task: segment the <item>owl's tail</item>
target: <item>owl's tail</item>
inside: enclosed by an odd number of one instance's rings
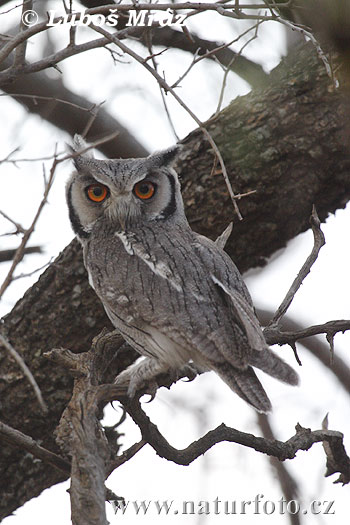
[[[265,413],[270,411],[272,407],[269,399],[264,389],[251,366],[244,370],[240,370],[235,368],[226,362],[227,363],[215,363],[215,368],[214,369],[224,382],[239,396],[258,411],[262,413]]]
[[[267,347],[266,350],[253,352],[253,354],[249,360],[249,364],[259,369],[273,377],[281,381],[289,384],[295,386],[299,384],[299,376],[290,365],[289,365],[269,349]]]
[[[260,412],[265,413],[270,411],[272,407],[269,399],[262,385],[256,375],[252,367],[256,367],[273,377],[291,385],[297,385],[299,382],[299,378],[294,369],[271,351],[267,348],[258,352],[254,352],[250,359],[250,366],[244,370],[238,369],[227,363],[216,363],[213,367],[223,381],[227,383],[229,387],[248,403]]]

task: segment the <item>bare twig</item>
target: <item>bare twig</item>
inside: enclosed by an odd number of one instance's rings
[[[85,126],[84,129],[81,134],[85,138],[91,128],[96,119],[98,115],[98,113],[101,107],[104,103],[104,102],[99,103],[101,104],[95,105],[93,111],[91,111],[91,116]]]
[[[268,76],[264,71],[262,66],[241,55],[239,55],[226,44],[202,38],[192,32],[190,34],[187,28],[183,26],[183,33],[172,28],[160,28],[154,31],[152,38],[154,45],[162,45],[182,50],[191,53],[195,59],[202,56],[209,60],[214,60],[222,67],[228,67],[252,86],[256,87],[260,87],[268,81]],[[176,87],[183,77],[187,74],[194,64],[192,63],[185,72],[172,87]],[[242,35],[247,33],[243,31]],[[141,42],[144,42],[141,36]]]
[[[27,98],[31,99],[35,103],[36,100],[52,101],[64,104],[73,107],[82,111],[91,113],[93,114],[97,106],[100,107],[103,103],[97,105],[91,103],[90,107],[84,107],[78,104],[76,104],[70,101],[61,99],[54,96],[44,96],[33,94],[25,94],[6,92],[8,93],[0,93],[0,97],[4,97],[9,96],[15,98]],[[3,162],[8,159],[5,159],[0,162]]]
[[[296,23],[290,21],[278,15],[276,16],[276,20],[287,27],[293,31],[297,31],[311,41],[314,46],[319,57],[323,63],[328,76],[332,80],[334,88],[337,89],[339,86],[339,82],[335,75],[335,73],[326,54],[323,50],[319,42],[315,37],[312,32],[303,26]]]
[[[52,256],[52,258],[40,267],[36,268],[30,272],[24,273],[18,274],[20,275],[13,276],[12,281],[25,278],[30,277],[37,273],[37,272],[41,271],[50,265],[54,258]],[[26,255],[26,251],[25,249],[25,253]]]
[[[14,67],[22,66],[25,62],[25,57],[28,40],[24,40],[16,49],[14,63]],[[22,9],[22,16],[19,28],[20,32],[26,29],[27,28],[23,21],[23,16],[28,10],[32,10],[33,5],[33,1],[31,0],[25,0],[27,1],[23,2]]]
[[[333,365],[334,361],[334,337],[336,333],[350,330],[350,320],[334,320],[326,323],[292,331],[287,331],[281,328],[281,319],[285,314],[305,278],[309,273],[318,256],[320,250],[325,243],[324,235],[320,227],[320,222],[314,206],[310,220],[314,238],[314,245],[311,253],[306,260],[278,309],[272,319],[263,331],[267,344],[277,344],[281,345],[285,344],[289,344],[293,350],[298,363],[301,364],[296,348],[296,341],[312,336],[321,334],[325,334],[330,346],[330,364]]]
[[[9,444],[18,447],[27,451],[36,457],[62,471],[66,474],[70,474],[70,463],[62,458],[62,457],[40,446],[35,440],[19,431],[1,422],[0,423],[0,437]]]
[[[309,337],[299,342],[305,348],[323,364],[327,368],[333,373],[339,382],[348,394],[350,394],[350,369],[348,365],[339,355],[335,355],[332,367],[329,367],[330,363],[330,359],[329,346],[322,341],[313,337]],[[291,340],[292,342],[295,337],[295,333],[299,333],[303,329],[301,325],[286,315],[283,320],[283,329],[290,334]],[[258,308],[257,311],[259,319],[263,325],[267,324],[271,318],[272,313]],[[269,341],[270,334],[264,332],[265,338]],[[284,331],[281,334],[281,340],[283,340]],[[270,342],[267,344],[275,344]],[[290,344],[288,339],[288,344]]]
[[[45,205],[47,201],[47,198],[53,183],[56,168],[59,162],[60,162],[64,159],[58,160],[55,152],[54,156],[54,160],[51,167],[50,172],[49,178],[45,187],[43,197],[39,205],[31,225],[28,229],[24,232],[22,240],[18,248],[14,257],[13,262],[7,275],[0,289],[0,299],[12,281],[14,272],[17,266],[23,258],[26,245],[35,229],[36,224]]]
[[[0,160],[0,164],[4,162],[9,162],[11,158],[12,155],[16,153],[19,149],[17,146],[16,148],[15,148],[9,153],[8,154],[5,158],[1,159]],[[2,96],[1,93],[0,96]],[[2,213],[1,211],[0,213]]]
[[[350,320],[333,320],[323,324],[311,326],[307,328],[294,331],[285,331],[274,326],[267,326],[264,330],[264,335],[267,343],[271,345],[274,344],[289,344],[308,337],[321,334],[326,334],[327,338],[333,338],[336,333],[350,330]]]
[[[108,468],[107,475],[108,476],[116,469],[132,458],[135,454],[141,450],[147,442],[143,439],[136,443],[135,443],[121,454],[117,456],[114,460],[111,460]]]
[[[169,9],[173,11],[184,10],[193,10],[194,12],[215,11],[224,16],[229,16],[238,19],[267,20],[276,20],[277,16],[273,15],[269,16],[257,14],[251,15],[243,13],[237,14],[234,4],[227,4],[224,6],[219,3],[197,3],[186,2],[188,3],[170,4],[141,3],[136,6],[128,4],[120,5],[111,4],[86,10],[84,14],[101,14],[108,13],[112,10],[125,11],[135,10],[140,11],[165,11]],[[30,38],[35,35],[52,28],[54,26],[48,26],[46,21],[36,24],[21,32],[12,38],[0,51],[0,63],[8,57],[12,51],[25,42]],[[55,24],[61,23],[65,19],[61,16],[56,16],[53,22]],[[83,16],[83,13],[77,13],[76,17],[77,22]],[[241,9],[251,9],[250,4],[245,4]],[[68,22],[70,18],[68,14]]]
[[[305,278],[309,273],[318,256],[320,250],[325,243],[325,239],[322,231],[320,227],[320,222],[315,207],[313,207],[312,214],[310,218],[310,222],[314,237],[314,245],[311,253],[303,265],[297,276],[293,282],[285,297],[268,326],[271,327],[277,326],[281,319],[288,309],[295,296],[296,293],[302,284]]]
[[[79,150],[75,151],[73,151],[62,158],[61,157],[60,162],[82,155],[90,150],[95,148],[102,144],[103,144],[110,141],[114,139],[119,135],[119,130],[108,135],[89,144],[85,147]]]
[[[0,262],[3,262],[12,260],[15,255],[17,250],[11,249],[7,250],[1,250],[0,253]],[[30,247],[26,247],[24,251],[24,255],[36,253],[42,253],[42,250],[40,246],[34,246]]]
[[[0,210],[0,214],[7,220],[16,227],[16,233],[24,233],[25,231],[25,230],[20,224],[16,222],[12,219],[4,212]]]
[[[199,62],[204,59],[212,58],[218,53],[226,49],[231,45],[235,43],[248,33],[257,27],[259,23],[253,26],[252,26],[242,33],[236,38],[224,44],[217,46],[203,54],[199,55],[199,49],[197,49],[195,53],[192,61],[190,65],[174,84],[170,87],[174,88],[177,87],[180,83],[195,65]],[[225,68],[228,74],[231,67],[234,62],[241,54],[243,49],[238,53],[232,52],[233,55],[229,62]],[[245,43],[244,47],[247,45]],[[195,38],[198,40],[198,37]]]
[[[13,64],[0,72],[0,86],[6,85],[10,82],[14,81],[18,76],[38,72],[50,67],[54,66],[65,59],[93,49],[104,47],[110,42],[109,39],[102,38],[91,41],[82,43],[82,44],[69,45],[51,55],[32,63],[26,63],[21,66],[14,67]],[[0,52],[0,63],[6,60],[9,54],[25,39],[25,34],[28,38],[49,28],[45,24],[38,24],[32,27],[28,30],[20,33],[19,41],[13,46],[13,39],[10,40],[9,45],[10,51],[7,53],[4,45]],[[120,39],[139,34],[139,28],[136,26],[131,26],[117,32]],[[33,32],[33,28],[39,29]]]
[[[41,408],[44,413],[48,413],[48,409],[43,399],[40,389],[31,372],[27,366],[23,359],[7,339],[0,333],[0,342],[4,348],[8,351],[18,364],[27,378],[29,382],[32,386]]]
[[[241,56],[244,50],[251,42],[257,38],[257,34],[259,26],[261,22],[260,21],[251,27],[245,32],[240,35],[235,41],[238,41],[244,35],[255,28],[255,34],[243,45],[238,53],[233,57],[229,63],[225,68],[224,76],[223,79],[216,111],[215,116],[220,112],[224,96],[226,85],[228,73],[230,72],[232,65],[239,56]]]
[[[13,280],[13,275],[17,266],[23,258],[26,245],[32,234],[42,211],[47,201],[48,195],[52,186],[56,169],[58,164],[81,154],[118,136],[119,132],[115,132],[92,143],[80,151],[70,153],[58,158],[57,152],[54,153],[53,158],[54,159],[50,169],[49,177],[45,184],[44,194],[31,225],[24,233],[20,245],[16,251],[12,264],[6,277],[0,289],[0,298]]]
[[[162,88],[162,86],[158,84],[162,101],[167,118],[175,138],[177,142],[179,141],[179,137],[176,132],[175,126],[171,117],[171,115],[165,98],[165,94]],[[157,63],[155,59],[156,55],[152,50],[152,45],[151,36],[149,32],[147,32],[146,35],[146,39],[147,45],[150,55],[146,60],[151,59],[152,61],[153,67],[156,72],[157,70]],[[161,53],[165,51],[167,49],[163,49]]]

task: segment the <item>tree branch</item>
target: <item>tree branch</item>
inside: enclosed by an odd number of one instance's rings
[[[324,333],[330,345],[331,364],[333,363],[334,357],[334,335],[340,331],[344,332],[350,329],[350,320],[340,320],[330,321],[324,324],[314,326],[294,332],[286,332],[280,329],[280,324],[282,319],[307,275],[310,273],[312,266],[317,259],[320,249],[325,243],[325,238],[320,227],[320,222],[314,206],[310,220],[314,238],[314,243],[312,251],[310,255],[306,260],[272,319],[263,331],[267,344],[289,344],[292,348],[299,364],[301,364],[300,360],[297,355],[295,344],[297,340]]]
[[[17,250],[13,249],[10,249],[6,250],[1,250],[0,253],[0,262],[11,261],[15,255]],[[24,250],[23,255],[26,255],[36,253],[42,253],[42,249],[41,246],[32,246],[30,247],[26,247]]]
[[[268,76],[260,65],[250,60],[238,53],[226,47],[222,46],[217,42],[204,39],[193,33],[190,33],[190,38],[187,37],[185,33],[166,27],[152,31],[152,41],[153,45],[159,45],[178,49],[189,52],[194,55],[197,53],[200,58],[203,55],[212,60],[216,59],[223,65],[229,68],[229,70],[235,73],[247,82],[254,87],[260,87],[267,82]],[[143,36],[140,41],[145,44],[145,37]],[[214,53],[209,53],[215,51]]]
[[[307,328],[294,331],[286,331],[283,329],[268,327],[264,328],[264,334],[267,344],[271,345],[276,344],[282,345],[294,343],[299,340],[315,335],[324,334],[332,338],[336,333],[350,330],[350,320],[334,320],[318,325],[314,325]]]
[[[7,339],[0,332],[0,343],[7,351],[16,362],[22,370],[32,387],[35,393],[38,402],[42,411],[46,414],[48,413],[48,409],[46,404],[44,400],[40,389],[33,375],[24,360]]]
[[[215,445],[221,442],[226,441],[242,445],[276,458],[282,461],[295,458],[296,454],[299,450],[309,450],[313,444],[326,441],[332,453],[334,472],[339,472],[341,477],[336,481],[345,484],[350,482],[350,459],[347,455],[343,443],[343,434],[336,431],[322,430],[312,431],[297,425],[295,435],[285,442],[261,438],[226,426],[222,424],[185,448],[180,450],[172,447],[160,432],[155,424],[151,422],[142,409],[138,400],[129,400],[119,394],[118,397],[129,414],[141,430],[142,436],[160,456],[180,465],[188,465]],[[110,396],[114,398],[117,391],[113,392],[113,388],[109,389],[109,385],[104,385],[105,390],[110,391]],[[108,392],[104,391],[104,399]],[[337,462],[333,461],[336,456]]]
[[[291,286],[282,302],[269,324],[269,328],[277,326],[281,319],[288,309],[301,285],[306,277],[310,273],[312,265],[315,263],[321,248],[325,243],[325,239],[322,231],[320,227],[320,221],[316,211],[316,208],[313,206],[312,214],[310,218],[310,222],[314,238],[314,243],[312,251],[310,255],[305,262]]]
[[[82,133],[92,115],[94,119],[93,123],[87,134],[86,138],[89,142],[118,131],[118,139],[112,142],[105,142],[98,147],[100,151],[110,158],[120,157],[125,158],[147,156],[148,152],[125,127],[106,110],[83,97],[74,93],[65,87],[63,83],[51,78],[44,72],[34,74],[19,78],[2,86],[3,90],[33,113],[38,115],[67,132],[72,136],[76,133]],[[62,111],[64,103],[69,105],[69,111]]]
[[[54,159],[49,173],[49,177],[47,181],[45,179],[45,186],[42,199],[38,207],[31,224],[27,230],[23,234],[21,242],[17,250],[13,259],[12,264],[0,288],[0,299],[3,294],[12,281],[14,272],[17,266],[23,258],[26,245],[35,229],[38,220],[45,205],[53,183],[54,182],[55,172],[57,165],[60,161],[56,157],[56,152],[53,157]],[[45,172],[44,175],[45,178]]]
[[[329,346],[322,341],[319,340],[312,337],[307,338],[302,340],[300,344],[305,348],[327,368],[332,373],[333,373],[346,392],[350,395],[350,369],[347,363],[336,354],[335,354],[332,366],[330,366],[330,357]],[[283,321],[283,331],[280,336],[275,336],[280,339],[282,338],[282,334],[291,332],[294,335],[302,330],[301,324],[292,319],[288,316],[286,316]],[[257,311],[259,319],[262,325],[267,325],[274,313],[258,308]]]
[[[71,467],[69,462],[65,460],[60,456],[42,447],[34,440],[30,437],[15,429],[10,427],[0,421],[0,435],[2,439],[12,446],[15,446],[30,453],[35,457],[40,459],[45,462],[50,464],[66,474],[69,474]]]

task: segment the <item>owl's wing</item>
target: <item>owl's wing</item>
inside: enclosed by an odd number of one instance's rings
[[[219,247],[214,243],[205,237],[198,235],[197,240],[196,249],[201,250],[201,256],[205,263],[213,281],[227,302],[231,313],[231,322],[236,324],[244,333],[246,341],[251,349],[246,354],[246,364],[248,367],[250,377],[253,373],[252,366],[256,367],[275,378],[292,385],[297,385],[299,381],[298,375],[291,367],[275,354],[270,349],[267,345],[259,322],[255,314],[251,298],[247,288],[238,270],[228,255]]]
[[[265,350],[267,346],[258,320],[255,314],[251,298],[248,290],[238,270],[228,255],[221,249],[220,245],[201,235],[197,235],[197,242],[194,247],[201,252],[201,258],[206,265],[206,269],[210,274],[212,280],[218,289],[232,313],[232,321],[239,325],[244,332],[251,348],[257,351]]]

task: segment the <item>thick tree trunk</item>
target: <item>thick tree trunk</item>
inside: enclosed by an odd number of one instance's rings
[[[200,131],[195,131],[183,141],[184,147],[179,156],[178,169],[183,181],[183,191],[188,216],[194,229],[215,239],[232,219],[236,223],[227,249],[242,271],[266,262],[266,258],[300,232],[307,229],[311,208],[315,204],[321,219],[346,203],[350,195],[350,158],[348,152],[347,108],[343,103],[341,93],[333,90],[331,82],[313,48],[307,45],[285,60],[272,74],[270,86],[237,99],[216,118],[210,122],[209,128],[224,157],[234,190],[238,193],[255,190],[254,194],[238,202],[245,220],[237,222],[221,173],[212,170],[214,155]],[[93,337],[105,326],[110,325],[98,300],[88,284],[78,243],[74,240],[18,303],[5,320],[2,328],[12,344],[23,356],[38,382],[50,410],[49,416],[42,416],[31,388],[14,362],[1,350],[0,374],[1,420],[42,441],[41,445],[57,452],[53,432],[71,393],[71,381],[64,371],[45,359],[42,354],[53,347],[64,346],[76,352],[87,350]],[[0,518],[5,516],[47,487],[62,480],[62,475],[51,467],[39,462],[26,453],[4,444],[1,448]],[[122,368],[135,358],[131,350],[118,356],[118,366]]]

